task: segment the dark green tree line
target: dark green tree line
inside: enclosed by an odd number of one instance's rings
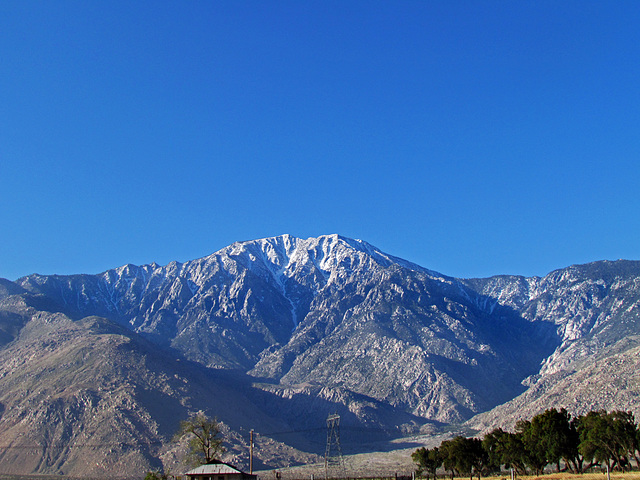
[[[640,431],[631,412],[617,411],[610,412],[602,411],[591,412],[584,416],[573,417],[564,409],[553,408],[528,420],[517,421],[515,432],[507,432],[499,428],[487,433],[482,439],[458,437],[443,442],[438,448],[430,449],[420,448],[411,455],[418,467],[417,473],[435,477],[436,471],[441,466],[453,476],[483,476],[504,468],[513,468],[520,476],[529,473],[542,474],[547,465],[553,465],[557,471],[567,470],[573,473],[581,473],[586,469],[595,466],[606,466],[611,469],[629,470],[633,458],[640,467]]]

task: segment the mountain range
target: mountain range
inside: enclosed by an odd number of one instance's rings
[[[638,416],[640,332],[640,261],[598,261],[556,270],[543,277],[499,276],[483,279],[455,279],[387,254],[365,242],[334,235],[305,239],[285,235],[233,244],[209,256],[184,263],[127,265],[96,275],[29,275],[14,282],[0,279],[0,473],[135,477],[152,468],[180,472],[183,446],[170,440],[180,421],[199,410],[221,421],[227,449],[225,459],[247,468],[249,429],[257,432],[255,467],[264,469],[317,461],[325,450],[327,415],[340,414],[345,454],[390,448],[388,441],[412,435],[426,437],[455,427],[478,433],[499,426],[511,428],[516,421],[557,405],[577,414],[596,408],[632,410]]]

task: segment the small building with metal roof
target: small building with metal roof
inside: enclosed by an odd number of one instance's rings
[[[219,462],[217,463],[204,464],[186,473],[185,476],[190,480],[257,480],[257,475],[248,474],[226,463]]]

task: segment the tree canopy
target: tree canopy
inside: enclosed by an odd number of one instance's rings
[[[591,412],[584,416],[573,417],[564,409],[552,408],[528,420],[517,421],[515,432],[507,432],[499,428],[487,433],[482,439],[458,437],[442,442],[440,446],[430,450],[421,447],[412,454],[412,458],[417,465],[419,474],[435,475],[438,468],[443,467],[453,475],[481,476],[505,468],[513,468],[519,475],[525,475],[529,471],[540,475],[548,464],[554,465],[558,471],[565,470],[581,474],[585,469],[596,466],[607,466],[612,469],[625,470],[630,468],[630,459],[634,459],[640,468],[640,431],[631,412],[617,411],[610,412],[602,411]]]
[[[189,437],[189,451],[187,456],[190,464],[205,464],[214,462],[219,460],[219,456],[225,451],[221,436],[220,426],[217,420],[208,418],[204,413],[200,412],[186,420],[182,421],[179,429],[174,436],[174,440],[178,441],[187,436]]]
[[[623,470],[629,466],[629,456],[635,456],[637,461],[638,441],[638,429],[633,416],[631,412],[616,411],[609,413],[605,411],[594,411],[579,419],[579,450],[585,459],[599,463],[603,463],[612,468]]]
[[[412,454],[412,458],[418,466],[417,471],[418,475],[427,474],[427,479],[432,474],[435,480],[437,469],[441,466],[443,461],[442,456],[438,447],[431,449],[426,449],[423,447],[418,449]]]

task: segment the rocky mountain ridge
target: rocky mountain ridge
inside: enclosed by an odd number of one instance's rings
[[[435,421],[459,421],[513,397],[523,377],[537,372],[539,363],[555,346],[545,327],[524,321],[509,311],[490,319],[497,305],[487,308],[487,300],[461,282],[382,253],[368,244],[335,235],[303,240],[285,236],[233,244],[208,257],[183,264],[127,266],[96,276],[44,277],[33,275],[16,282],[23,288],[53,300],[62,311],[79,318],[89,315],[103,316],[121,324],[208,367],[240,369],[269,382],[291,385],[303,383],[337,386],[406,408],[412,413]],[[534,353],[519,347],[514,351],[504,351],[504,339],[496,343],[496,337],[511,331],[513,341],[527,343],[531,335],[542,348]],[[486,387],[489,378],[502,378],[500,386]]]
[[[31,359],[47,346],[27,342],[44,317],[55,315],[61,336],[85,323],[104,325],[149,352],[158,352],[157,362],[150,366],[125,356],[102,373],[116,382],[100,391],[86,387],[98,399],[128,374],[126,364],[138,374],[129,382],[128,405],[132,406],[130,429],[164,447],[138,448],[136,467],[162,460],[167,466],[173,461],[167,435],[179,419],[171,418],[201,408],[215,416],[221,404],[207,406],[207,397],[216,395],[214,385],[224,377],[227,398],[246,398],[247,409],[225,413],[230,436],[236,438],[234,458],[242,462],[242,431],[260,423],[273,432],[294,432],[322,426],[327,413],[340,412],[345,428],[383,432],[381,438],[438,430],[439,426],[468,422],[473,429],[497,423],[507,405],[544,405],[557,382],[578,373],[596,375],[593,363],[615,357],[628,360],[634,350],[628,339],[640,333],[637,311],[640,304],[640,261],[599,262],[557,270],[544,277],[497,276],[486,279],[454,279],[387,254],[364,242],[334,235],[305,239],[283,236],[233,244],[209,256],[181,264],[125,266],[96,275],[49,276],[31,275],[14,282],[0,281],[0,353],[8,366],[14,355]],[[52,371],[65,370],[69,376],[43,375],[23,364],[22,370],[7,367],[0,381],[0,403],[5,406],[0,421],[0,439],[14,438],[8,432],[26,431],[29,422],[16,420],[29,377],[53,384],[40,389],[61,391],[83,362],[63,361]],[[310,442],[293,433],[273,438],[275,447],[263,451],[265,462],[298,462],[324,450],[323,438]],[[169,387],[158,381],[140,397],[138,384],[162,371],[174,369],[177,361],[188,370],[180,387]],[[67,459],[31,465],[32,472],[88,471]],[[70,353],[61,339],[49,346],[61,359]],[[94,329],[82,330],[86,345],[110,345],[96,341]],[[82,432],[89,420],[76,418],[77,429]],[[112,419],[121,427],[123,420],[110,410]],[[630,381],[623,389],[631,392],[637,383]],[[579,402],[589,403],[587,394]]]

